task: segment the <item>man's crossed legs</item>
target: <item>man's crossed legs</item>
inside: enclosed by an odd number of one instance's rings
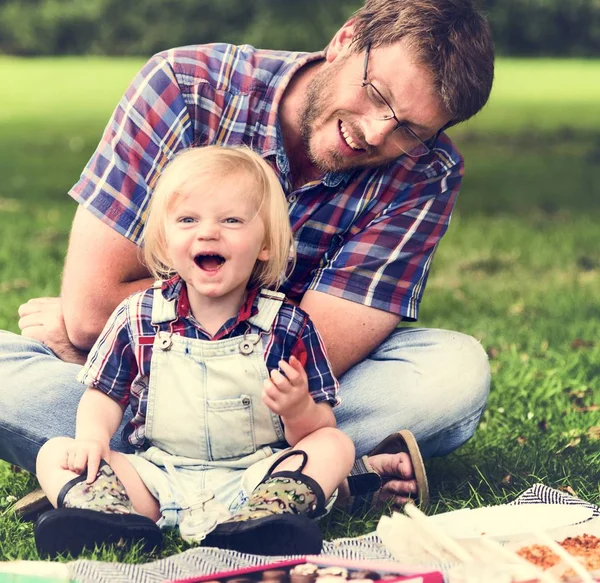
[[[457,332],[433,329],[399,328],[370,356],[343,375],[340,380],[341,405],[335,410],[338,425],[355,443],[357,456],[367,455],[387,436],[401,429],[409,429],[415,435],[424,458],[447,454],[466,442],[473,434],[486,404],[490,381],[490,371],[485,351],[475,339]],[[60,361],[49,348],[37,341],[0,330],[0,458],[33,472],[38,451],[47,439],[58,436],[74,436],[77,406],[84,387],[75,380],[81,366]],[[391,453],[369,457],[370,466],[385,480],[379,499],[383,501],[395,497],[399,504],[416,493],[416,483],[410,457],[405,453]],[[111,448],[117,451],[130,451],[120,440],[122,426],[112,439]],[[126,414],[123,424],[130,419]]]

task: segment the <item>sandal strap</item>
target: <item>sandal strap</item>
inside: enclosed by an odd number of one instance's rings
[[[356,459],[347,479],[350,496],[363,495],[379,491],[382,485],[382,479],[372,468],[368,461],[368,457],[366,455]]]
[[[300,474],[305,467],[308,461],[308,454],[303,450],[298,450],[292,449],[279,456],[278,458],[270,467],[267,471],[262,481],[263,482],[267,480],[272,474],[275,468],[281,464],[285,460],[291,457],[298,456],[302,456],[302,461],[300,466],[297,470]]]
[[[352,515],[365,512],[373,506],[376,500],[383,483],[381,477],[373,469],[368,461],[368,457],[366,455],[356,459],[354,464],[347,479],[349,494],[344,511]]]

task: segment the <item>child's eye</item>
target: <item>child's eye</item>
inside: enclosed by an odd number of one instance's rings
[[[178,223],[185,223],[183,224],[193,223],[194,221],[195,220],[191,217],[187,216],[182,216],[184,217],[179,217],[177,220]]]
[[[229,217],[223,220],[224,224],[235,225],[242,224],[242,220],[238,218],[234,217]]]

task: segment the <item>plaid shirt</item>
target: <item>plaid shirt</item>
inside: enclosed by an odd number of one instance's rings
[[[149,199],[158,174],[173,155],[182,148],[212,144],[250,146],[273,166],[288,197],[290,218],[297,243],[297,267],[280,290],[297,302],[307,290],[316,290],[415,320],[436,245],[447,229],[463,173],[463,160],[446,135],[442,135],[431,154],[414,160],[405,155],[384,167],[327,174],[292,191],[289,162],[283,146],[278,118],[278,104],[292,76],[306,63],[324,58],[322,53],[307,54],[261,50],[245,45],[212,44],[178,48],[163,52],[150,59],[133,81],[112,116],[97,149],[70,195],[85,207],[131,241],[138,243],[144,227]]]
[[[145,425],[151,357],[156,330],[152,323],[153,288],[138,293],[123,301],[110,318],[88,357],[86,364],[78,376],[78,381],[102,391],[124,407],[132,405],[133,419],[124,430],[123,439],[137,447],[145,445]],[[316,403],[329,402],[333,407],[339,404],[337,379],[333,375],[322,341],[305,311],[289,303],[284,303],[279,310],[270,334],[261,336],[267,370],[277,369],[280,359],[287,361],[293,354],[303,365],[308,377],[309,391]],[[163,284],[162,294],[168,300],[177,299],[177,319],[173,324],[173,333],[190,338],[211,341],[243,335],[250,328],[250,333],[259,333],[260,329],[246,321],[258,312],[258,289],[250,292],[238,315],[225,323],[212,338],[199,324],[191,313],[186,286],[179,277],[175,276]]]

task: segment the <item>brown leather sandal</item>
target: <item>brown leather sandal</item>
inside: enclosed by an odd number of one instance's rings
[[[425,509],[429,503],[429,487],[423,460],[415,436],[408,430],[402,430],[387,437],[367,455],[357,459],[347,479],[349,496],[342,500],[340,505],[347,513],[354,514],[364,512],[378,506],[378,496],[385,481],[373,470],[368,461],[369,457],[377,454],[406,452],[410,457],[417,486],[417,496],[415,501],[421,509]]]
[[[44,493],[41,489],[36,489],[23,497],[16,502],[12,508],[13,511],[21,520],[34,522],[42,514],[47,511],[52,509],[52,505]]]

